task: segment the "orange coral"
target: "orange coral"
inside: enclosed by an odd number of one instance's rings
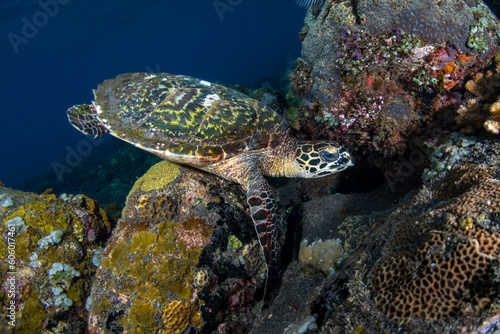
[[[197,306],[190,302],[183,302],[178,300],[174,300],[168,304],[164,307],[162,319],[164,322],[163,328],[159,330],[159,334],[175,334],[183,332],[188,325],[193,325],[198,329],[202,327],[203,323],[201,319],[201,314],[197,310]]]

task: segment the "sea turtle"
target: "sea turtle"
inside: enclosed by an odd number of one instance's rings
[[[107,132],[114,136],[167,160],[192,166],[238,183],[246,193],[251,215],[268,267],[277,260],[278,249],[275,225],[277,212],[275,196],[264,176],[315,178],[341,171],[354,164],[348,150],[335,142],[327,141],[300,141],[293,137],[284,119],[266,105],[239,92],[221,85],[181,75],[142,73],[127,73],[103,82],[94,92],[94,100],[91,104],[75,105],[67,110],[69,122],[80,131],[88,135],[98,136]]]

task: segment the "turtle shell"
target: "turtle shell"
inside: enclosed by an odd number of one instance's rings
[[[99,120],[114,136],[168,159],[174,157],[182,157],[181,162],[204,165],[232,157],[245,151],[264,149],[277,145],[286,132],[287,127],[283,119],[270,108],[258,101],[242,93],[224,86],[186,76],[165,74],[135,73],[121,74],[114,79],[106,80],[94,91],[95,99],[93,103]]]

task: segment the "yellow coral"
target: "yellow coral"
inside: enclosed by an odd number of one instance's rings
[[[494,102],[489,108],[490,113],[490,117],[485,121],[484,126],[486,130],[493,133],[498,134],[500,129],[500,101]],[[499,99],[500,100],[500,96]]]
[[[195,272],[193,279],[193,285],[198,288],[204,287],[209,284],[210,278],[210,274],[207,269],[202,269]]]
[[[154,165],[140,178],[136,181],[133,187],[130,192],[131,195],[135,190],[140,189],[145,192],[152,190],[157,190],[163,188],[180,174],[180,165],[164,160]]]
[[[183,302],[178,300],[174,300],[165,306],[163,313],[162,319],[164,322],[163,329],[162,327],[159,331],[160,334],[175,334],[180,333],[185,330],[187,326],[192,325],[199,329],[203,326],[203,322],[201,318],[201,313],[197,311],[197,306],[189,302]]]
[[[128,200],[127,198],[128,206],[123,211],[123,217],[134,218],[146,221],[154,218],[171,220],[176,211],[176,205],[168,195],[164,194],[159,194],[155,192],[144,193],[140,191],[138,191],[133,194],[129,195]]]

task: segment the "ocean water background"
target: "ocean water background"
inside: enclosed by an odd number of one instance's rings
[[[80,163],[79,158],[72,157],[72,152],[79,152],[80,159],[99,158],[103,148],[118,141],[110,136],[93,143],[68,123],[65,112],[72,104],[89,103],[92,99],[92,90],[104,80],[125,72],[163,72],[189,75],[207,80],[233,84],[242,84],[254,89],[267,80],[275,88],[286,83],[286,72],[292,61],[300,56],[301,44],[298,38],[306,9],[298,6],[293,0],[153,0],[139,1],[3,0],[0,4],[0,84],[1,98],[0,115],[0,180],[7,186],[16,188],[28,179],[43,175],[59,176],[63,183],[65,167]]]

